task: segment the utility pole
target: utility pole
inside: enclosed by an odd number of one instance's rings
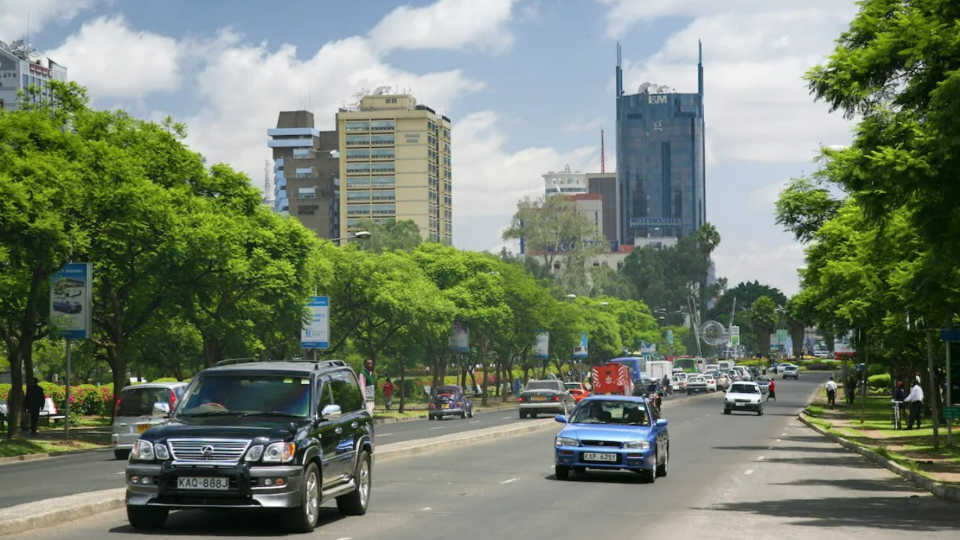
[[[931,420],[933,427],[934,450],[939,450],[939,417],[937,409],[937,397],[938,389],[936,386],[934,367],[932,337],[932,331],[928,326],[926,334],[927,346],[928,376],[930,392],[931,412]]]

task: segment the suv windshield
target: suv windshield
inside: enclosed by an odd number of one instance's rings
[[[729,392],[733,393],[754,394],[760,393],[759,388],[754,385],[734,384]]]
[[[650,426],[645,407],[641,403],[622,401],[605,401],[598,400],[587,402],[576,410],[571,421],[572,423],[595,424],[612,424],[642,426]]]
[[[256,375],[203,375],[191,385],[189,394],[177,415],[188,416],[226,414],[247,415],[265,414],[302,417],[308,416],[310,405],[310,378],[256,374]]]
[[[560,389],[558,382],[554,381],[531,381],[526,385],[525,390],[553,390],[555,391]]]

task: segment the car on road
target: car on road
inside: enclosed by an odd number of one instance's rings
[[[687,374],[683,372],[677,372],[675,371],[672,376],[671,383],[673,392],[683,392],[685,389]]]
[[[686,395],[691,395],[695,393],[708,393],[708,385],[706,379],[703,375],[692,375],[687,378],[685,389]]]
[[[523,419],[529,416],[536,418],[538,414],[552,413],[566,415],[575,407],[576,403],[574,398],[567,389],[562,381],[556,380],[530,380],[518,397],[519,405],[519,417]]]
[[[135,530],[162,528],[171,509],[233,509],[247,511],[269,510],[280,513],[280,522],[289,532],[310,532],[318,525],[321,505],[333,499],[343,515],[365,515],[370,501],[374,430],[355,372],[342,360],[314,361],[252,362],[240,360],[222,362],[195,375],[166,423],[148,429],[135,444],[125,471],[127,517]],[[166,408],[158,405],[158,414]]]
[[[116,459],[126,460],[141,434],[152,427],[167,422],[167,412],[172,411],[183,396],[187,383],[175,382],[177,383],[148,383],[125,387],[117,400],[112,428],[111,443]],[[160,414],[153,413],[160,410]]]
[[[708,374],[703,376],[706,382],[707,386],[707,392],[716,392],[718,389],[718,384],[716,379],[713,374]]]
[[[799,376],[799,367],[792,365],[785,366],[781,366],[782,379],[786,379],[790,378],[798,380]]]
[[[586,387],[583,383],[575,382],[568,382],[564,384],[568,391],[574,398],[575,403],[578,403],[591,394],[591,393]]]
[[[726,372],[718,372],[715,376],[717,386],[717,390],[725,391],[729,386],[732,382],[729,376]]]
[[[474,410],[472,400],[466,395],[461,387],[456,385],[446,385],[438,388],[433,393],[429,405],[428,420],[441,420],[447,416],[457,416],[461,418],[472,418]]]
[[[733,384],[724,397],[724,414],[728,415],[735,411],[744,411],[755,412],[759,415],[763,415],[764,411],[764,401],[762,392],[758,384],[754,382],[745,382],[741,381]]]
[[[764,395],[769,393],[771,378],[767,376],[761,375],[755,381],[761,390]]]
[[[556,420],[565,425],[555,438],[555,472],[558,480],[567,480],[572,471],[582,475],[587,469],[608,470],[626,470],[641,474],[647,483],[653,483],[657,477],[666,477],[668,472],[670,446],[666,420],[659,417],[651,402],[645,398],[633,396],[605,396],[590,396],[581,402],[569,417],[557,415]]]
[[[642,378],[635,381],[633,395],[636,396],[645,396],[655,394],[660,388],[660,382],[649,378]]]

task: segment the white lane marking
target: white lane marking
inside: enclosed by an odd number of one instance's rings
[[[443,426],[440,426],[436,427],[430,428],[430,430],[435,430],[444,429],[444,427]]]
[[[710,415],[711,414],[706,414],[705,417],[709,417]]]
[[[121,471],[114,474],[118,475],[122,475],[125,474],[125,471]]]
[[[429,511],[433,509],[430,507],[426,507],[421,510],[422,511]]]
[[[785,437],[786,435],[786,433],[782,433],[781,436],[781,437]]]
[[[478,420],[469,422],[467,423],[472,424],[478,423],[481,421]]]
[[[391,433],[379,433],[375,435],[378,437],[385,437],[392,436],[395,434]]]
[[[762,461],[764,460],[764,456],[759,456],[757,459],[757,461]]]
[[[782,442],[782,439],[776,439],[776,442]]]
[[[510,484],[520,479],[518,478],[513,478],[500,482],[501,485]]]
[[[502,417],[502,419],[511,419],[515,417],[512,416],[508,416],[506,417]]]
[[[754,470],[750,470],[745,471],[746,476],[747,475],[750,475],[754,473]]]
[[[350,537],[344,537],[337,539],[338,540],[352,540],[352,538]]]

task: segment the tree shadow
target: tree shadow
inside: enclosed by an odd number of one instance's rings
[[[585,473],[576,473],[571,471],[570,476],[564,482],[584,482],[595,483],[618,484],[644,484],[642,477],[636,473],[625,471],[607,471],[591,470]],[[545,479],[550,480],[559,481],[554,473],[545,477]]]
[[[711,449],[718,450],[745,451],[755,451],[772,452],[776,451],[787,452],[832,454],[840,456],[847,454],[847,451],[841,447],[836,448],[826,447],[790,446],[757,446],[716,446]]]
[[[875,465],[862,457],[854,454],[845,453],[843,454],[832,454],[828,456],[801,456],[789,458],[780,458],[776,457],[764,459],[764,463],[796,465],[805,465],[823,467],[852,468],[861,469],[876,469]]]
[[[182,510],[171,513],[163,528],[153,531],[138,531],[127,525],[110,529],[109,533],[172,536],[246,537],[271,537],[286,536],[281,514],[275,511],[212,510]],[[320,507],[317,529],[341,520],[345,517],[334,508]]]
[[[789,486],[814,487],[833,487],[855,491],[868,492],[908,492],[921,494],[925,492],[901,479],[818,479],[806,479],[789,482],[779,483],[770,485]]]

